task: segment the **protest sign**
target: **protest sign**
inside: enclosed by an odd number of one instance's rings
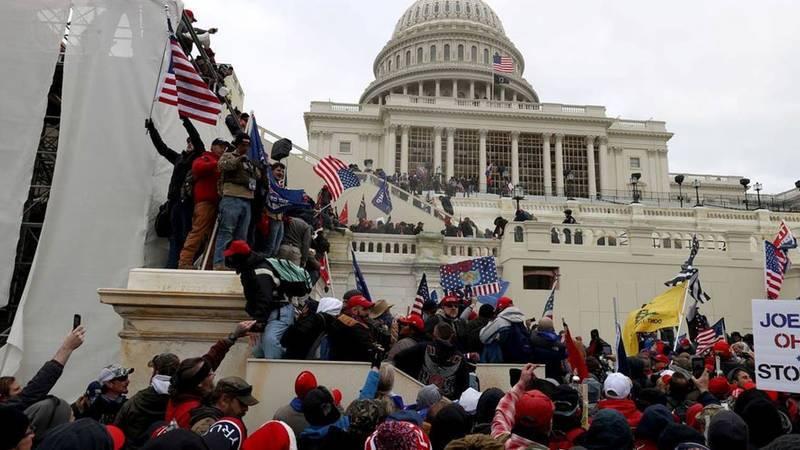
[[[756,374],[756,384],[758,389],[800,393],[800,334],[800,301],[792,300],[752,300],[752,316]]]

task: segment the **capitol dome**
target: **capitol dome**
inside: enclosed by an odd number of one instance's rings
[[[374,80],[365,90],[359,102],[383,104],[389,94],[402,94],[429,97],[453,97],[467,99],[487,99],[539,103],[539,98],[534,89],[523,77],[525,65],[523,56],[506,35],[500,17],[482,0],[417,0],[400,16],[390,39],[375,59],[373,66]],[[492,62],[495,55],[508,56],[514,60],[514,72],[504,75],[509,83],[494,85],[493,80]]]

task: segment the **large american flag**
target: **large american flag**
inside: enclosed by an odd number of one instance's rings
[[[784,251],[775,247],[770,241],[764,241],[765,253],[765,281],[767,297],[770,299],[776,299],[779,297],[784,277],[784,274],[788,264],[788,259]]]
[[[319,161],[313,168],[314,172],[322,178],[331,191],[332,200],[336,200],[341,195],[343,191],[349,188],[360,186],[360,182],[354,173],[348,167],[344,162],[331,156],[326,156]]]
[[[724,317],[710,327],[699,331],[695,339],[697,346],[695,353],[701,355],[713,347],[716,342],[725,339],[725,328]]]
[[[546,317],[552,319],[553,319],[554,315],[554,303],[555,285],[550,292],[546,301],[544,308],[542,317]]]
[[[500,56],[499,54],[495,54],[493,60],[493,68],[494,72],[503,73],[513,73],[514,69],[514,63],[513,59],[509,56]]]
[[[170,36],[170,54],[168,70],[161,87],[158,100],[163,103],[178,107],[179,116],[191,118],[210,125],[216,125],[218,116],[223,109],[216,95],[210,90],[205,82],[197,73],[192,63],[187,57],[175,37]]]
[[[495,257],[491,256],[487,256],[465,261],[440,266],[440,276],[442,288],[447,292],[451,292],[467,294],[467,288],[469,288],[469,294],[477,296],[484,296],[493,294],[500,291],[500,284],[498,280]]]
[[[413,306],[411,310],[411,314],[416,314],[422,316],[423,303],[430,300],[430,294],[425,273],[423,273],[419,283],[414,302]]]

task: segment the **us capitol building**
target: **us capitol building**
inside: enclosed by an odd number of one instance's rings
[[[402,313],[413,300],[417,282],[424,271],[431,285],[438,286],[438,264],[483,255],[496,255],[504,279],[512,282],[508,293],[528,315],[539,318],[548,289],[557,275],[561,280],[556,296],[556,316],[564,317],[584,334],[598,326],[607,338],[613,335],[612,298],[619,298],[620,316],[660,293],[687,256],[691,236],[697,235],[702,247],[696,260],[704,287],[714,299],[700,310],[714,320],[725,316],[729,329],[750,329],[750,299],[764,297],[763,239],[773,239],[781,219],[800,232],[800,214],[770,211],[768,197],[751,191],[746,195],[738,176],[684,174],[681,186],[668,170],[668,143],[672,135],[663,121],[610,118],[603,106],[542,103],[535,88],[525,79],[525,57],[508,37],[498,15],[482,0],[417,0],[401,15],[388,42],[375,58],[372,69],[375,77],[355,104],[313,101],[304,116],[309,138],[309,151],[318,156],[330,155],[361,166],[366,159],[389,174],[423,172],[446,179],[474,179],[482,194],[452,199],[456,219],[469,216],[483,232],[498,215],[511,221],[518,202],[538,220],[524,223],[509,222],[504,239],[448,238],[440,236],[441,222],[420,208],[420,200],[395,191],[393,221],[423,221],[431,233],[418,236],[355,234],[335,239],[332,268],[352,286],[348,249],[354,248],[375,296],[391,299]],[[508,84],[494,84],[492,62],[495,54],[513,58],[514,72],[507,74]],[[517,186],[514,199],[493,194],[491,179]],[[797,274],[791,270],[784,285],[784,297],[800,296]],[[375,188],[371,186],[351,197],[351,212],[364,193],[368,203]],[[561,224],[566,208],[572,209],[578,225]],[[782,204],[797,196],[788,190]],[[370,219],[382,214],[370,208]],[[335,292],[346,290],[343,281]]]

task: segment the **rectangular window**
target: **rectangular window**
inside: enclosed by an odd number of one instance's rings
[[[559,267],[523,266],[523,289],[528,290],[548,290],[552,289],[555,280],[559,272]]]
[[[349,141],[342,141],[340,142],[339,143],[339,153],[348,154],[352,153],[351,152],[351,142]]]
[[[519,138],[518,150],[519,154],[519,182],[522,186],[526,194],[535,195],[544,195],[543,160],[543,140],[541,134],[520,133]]]
[[[454,177],[463,183],[470,182],[475,189],[478,183],[479,163],[479,130],[457,129],[454,135]]]
[[[563,159],[565,174],[565,195],[574,197],[588,197],[588,161],[584,136],[564,136],[562,145],[563,151]],[[567,173],[572,173],[572,180],[570,181]]]
[[[433,151],[434,137],[432,128],[411,127],[409,131],[409,142],[408,157],[409,173],[417,172],[419,167],[423,168],[425,174],[433,174]]]
[[[641,162],[639,157],[630,157],[629,162],[630,160],[630,168],[633,169],[640,169],[641,167]]]
[[[511,160],[511,133],[506,131],[490,131],[487,133],[486,146],[487,166],[491,165],[492,169],[489,173],[487,179],[487,192],[499,194],[503,192],[503,188],[510,182]]]

